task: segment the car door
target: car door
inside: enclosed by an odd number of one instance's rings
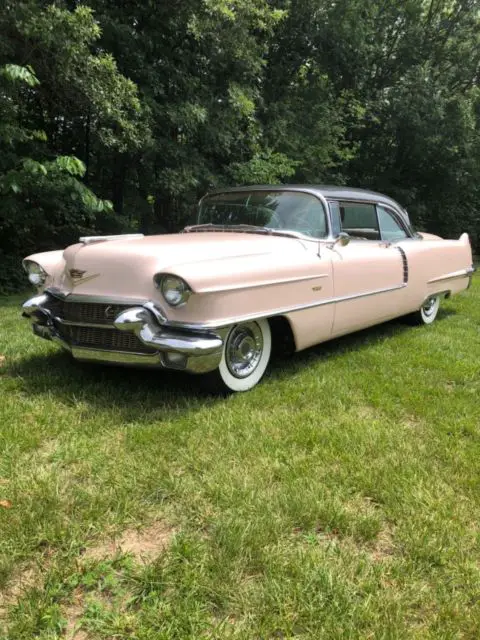
[[[332,254],[335,308],[332,332],[333,336],[341,335],[376,324],[400,315],[406,307],[405,302],[404,290],[407,284],[407,275],[404,251],[399,247],[382,237],[377,210],[377,202],[353,202],[329,202],[333,233],[340,231],[350,235],[350,242],[344,246],[337,242],[330,250]]]

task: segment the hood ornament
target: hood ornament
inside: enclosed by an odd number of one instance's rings
[[[72,282],[72,286],[74,287],[89,281],[99,276],[101,274],[95,274],[84,276],[88,272],[84,270],[74,269],[69,269],[68,273]]]

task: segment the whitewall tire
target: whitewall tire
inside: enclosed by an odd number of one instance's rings
[[[420,313],[423,324],[429,324],[433,323],[437,316],[440,305],[440,296],[436,295],[428,298],[422,306],[419,312]]]
[[[232,327],[225,339],[221,361],[217,370],[203,376],[204,385],[210,391],[227,393],[248,391],[254,387],[262,378],[267,368],[270,359],[272,348],[272,341],[271,332],[268,320],[263,319],[240,323]]]
[[[440,295],[433,295],[426,299],[421,308],[417,312],[410,314],[409,319],[412,324],[423,325],[430,325],[435,321],[440,307]]]

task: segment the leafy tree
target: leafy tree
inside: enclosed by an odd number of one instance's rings
[[[141,120],[141,109],[134,84],[119,74],[110,53],[91,53],[92,43],[99,38],[100,31],[90,9],[80,6],[73,13],[53,5],[43,9],[35,2],[25,2],[8,5],[0,15],[0,29],[5,36],[0,47],[0,124],[0,253],[12,255],[18,264],[18,256],[30,250],[61,246],[76,239],[78,233],[95,229],[98,214],[108,216],[112,208],[111,203],[98,197],[87,187],[91,149],[123,151],[144,144],[148,136],[148,130]],[[0,284],[0,290],[8,287],[8,282]]]
[[[0,0],[0,259],[18,262],[18,254],[64,245],[85,232],[116,232],[135,227],[147,232],[176,230],[186,222],[199,196],[211,188],[221,185],[284,181],[342,183],[372,188],[388,193],[407,206],[417,226],[446,236],[468,231],[480,252],[480,17],[477,0],[264,0],[173,0],[169,2],[122,0],[55,0]]]
[[[366,4],[363,0],[291,0],[287,17],[279,26],[270,50],[266,89],[265,127],[273,138],[282,141],[279,149],[298,161],[296,177],[299,181],[325,180],[373,188],[390,194],[409,207],[413,220],[422,228],[450,236],[467,229],[480,250],[479,139],[480,14],[475,0],[372,0]]]
[[[147,106],[151,116],[153,145],[143,156],[124,156],[124,172],[129,178],[127,200],[132,192],[141,194],[145,203],[150,195],[153,207],[144,208],[141,223],[144,230],[177,228],[188,215],[194,202],[209,188],[239,180],[251,182],[260,174],[275,181],[291,175],[293,164],[265,142],[258,112],[262,99],[262,81],[270,39],[284,14],[272,8],[266,0],[186,0],[167,4],[149,1],[143,3],[125,2],[119,5],[111,0],[93,0],[92,4],[103,29],[103,46],[114,53],[120,70],[138,85],[142,101]]]

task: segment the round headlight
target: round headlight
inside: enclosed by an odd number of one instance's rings
[[[44,284],[47,278],[47,274],[41,266],[37,263],[26,259],[23,263],[23,267],[27,274],[28,274],[28,278],[31,283],[36,286],[40,286]]]
[[[169,305],[175,307],[185,303],[187,301],[191,291],[186,282],[182,279],[176,276],[170,275],[164,275],[158,274],[154,279],[156,285],[160,290],[164,298]]]

